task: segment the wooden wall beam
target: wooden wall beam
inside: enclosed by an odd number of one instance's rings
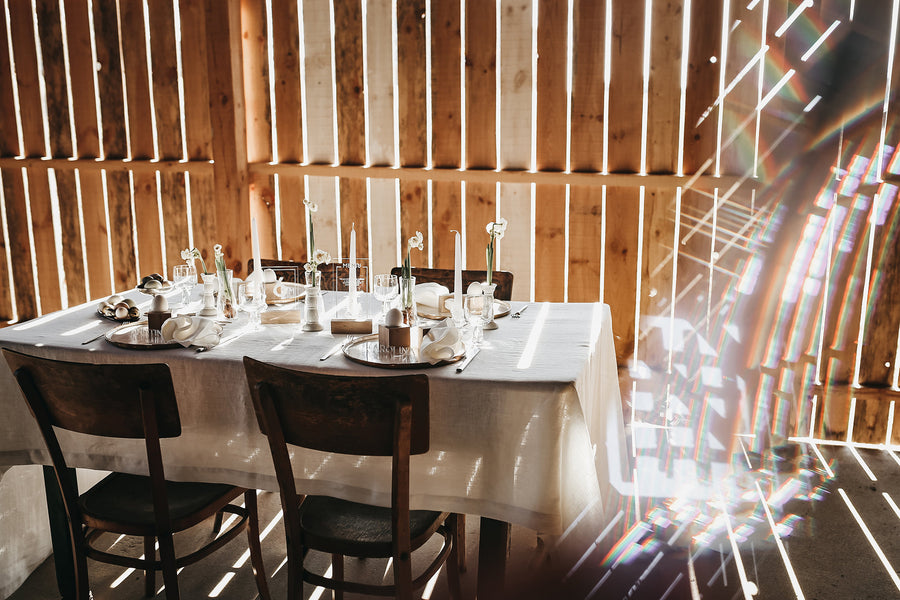
[[[240,5],[238,0],[229,0],[225,3],[206,1],[206,29],[220,34],[207,37],[208,74],[210,90],[210,100],[216,197],[216,211],[218,242],[222,245],[228,267],[238,267],[236,274],[241,273],[243,264],[252,255],[247,226],[250,221],[245,109],[241,49]]]

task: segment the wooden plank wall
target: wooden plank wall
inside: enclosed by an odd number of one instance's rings
[[[776,87],[810,43],[800,40],[799,23],[823,31],[845,6],[838,0],[811,11],[782,37],[773,33],[798,6],[787,0],[621,0],[557,2],[549,0],[303,0],[198,0],[127,2],[108,0],[4,0],[0,52],[0,150],[4,233],[0,250],[0,318],[21,320],[134,285],[145,273],[171,271],[183,247],[196,246],[210,262],[213,243],[221,243],[235,272],[243,276],[250,253],[250,218],[256,217],[264,254],[305,262],[309,222],[315,227],[317,245],[336,257],[347,256],[351,225],[374,274],[396,266],[415,230],[425,233],[426,251],[412,254],[416,266],[452,267],[454,230],[463,233],[466,267],[484,268],[485,224],[503,215],[511,225],[497,252],[498,266],[516,274],[514,299],[607,302],[612,308],[618,358],[623,365],[633,356],[659,369],[671,362],[646,320],[680,318],[703,328],[747,261],[746,226],[767,214],[756,190],[781,175],[778,150],[789,114],[801,114],[813,84]],[[881,361],[890,341],[872,342],[871,364]],[[315,214],[304,210],[304,197],[319,205]],[[889,249],[892,238],[882,235],[875,245]],[[756,106],[771,91],[770,104]]]

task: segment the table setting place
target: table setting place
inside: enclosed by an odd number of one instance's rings
[[[309,261],[302,266],[304,281],[300,281],[298,266],[265,268],[260,253],[255,219],[251,220],[251,238],[254,268],[243,281],[227,268],[221,245],[214,245],[211,270],[196,247],[181,251],[184,264],[173,265],[171,281],[156,272],[141,278],[137,288],[101,299],[96,314],[118,325],[81,342],[84,346],[101,340],[128,350],[192,349],[202,353],[273,327],[288,328],[300,338],[307,333],[331,334],[335,342],[318,359],[323,362],[338,354],[356,363],[378,368],[411,369],[453,365],[460,374],[481,351],[486,331],[495,331],[501,318],[519,319],[529,305],[520,305],[515,311],[509,300],[495,299],[496,283],[492,282],[494,243],[503,237],[507,222],[502,218],[486,227],[490,240],[486,250],[487,268],[485,281],[473,281],[463,286],[460,233],[456,232],[452,289],[438,281],[422,280],[427,269],[412,270],[411,251],[424,249],[421,231],[409,239],[400,272],[371,274],[363,270],[366,259],[357,258],[355,226],[351,228],[348,260],[334,262],[328,252],[316,247],[312,220],[309,224]],[[324,289],[322,273],[334,273],[335,286]],[[308,203],[312,213],[316,206]]]

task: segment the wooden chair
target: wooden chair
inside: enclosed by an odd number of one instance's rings
[[[411,275],[416,278],[416,283],[435,282],[445,286],[452,292],[454,283],[454,269],[411,268]],[[507,271],[492,271],[492,282],[497,285],[494,295],[495,299],[509,301],[512,294],[514,274]],[[463,287],[466,288],[471,282],[484,282],[486,278],[486,270],[462,270]],[[394,267],[390,272],[399,278],[403,267]]]
[[[285,281],[291,281],[295,283],[305,283],[305,263],[296,261],[272,259],[263,259],[259,259],[263,269],[272,268],[276,269],[281,268],[289,269],[293,268],[297,268],[298,279],[290,279],[285,276]],[[334,271],[328,264],[321,264],[317,266],[320,273],[321,289],[333,291],[338,289]],[[254,259],[248,259],[248,275],[254,271]]]
[[[289,370],[244,357],[244,364],[259,425],[269,442],[281,495],[286,534],[288,563],[288,599],[302,598],[303,581],[333,589],[339,599],[342,591],[412,598],[412,591],[423,586],[445,561],[451,597],[460,598],[459,573],[464,550],[460,553],[459,528],[465,525],[461,515],[409,509],[409,456],[429,451],[429,387],[426,375],[375,377],[334,376]],[[377,507],[324,496],[301,497],[297,493],[288,451],[288,444],[331,453],[392,457],[392,508]],[[378,585],[344,580],[343,555],[365,558],[393,558],[394,585]],[[411,568],[411,554],[435,534],[440,534],[445,540],[436,558],[414,579]],[[332,554],[333,578],[327,578],[303,569],[303,557],[309,549]]]
[[[120,365],[72,363],[35,357],[4,349],[3,353],[41,430],[63,498],[73,550],[77,596],[78,600],[87,600],[90,596],[86,557],[102,562],[146,571],[145,595],[155,596],[154,572],[162,570],[167,600],[179,599],[176,569],[193,563],[226,544],[244,530],[248,531],[251,561],[260,597],[268,600],[269,596],[260,547],[256,491],[222,484],[165,481],[159,439],[181,436],[181,426],[170,372],[166,364]],[[96,436],[144,439],[150,476],[113,473],[79,496],[53,427]],[[238,522],[224,533],[201,548],[176,558],[172,535],[202,522],[221,511],[239,516]],[[144,537],[144,559],[113,554],[90,545],[104,532],[109,532]],[[245,509],[230,503],[244,495]],[[156,560],[155,539],[159,544],[160,559]]]

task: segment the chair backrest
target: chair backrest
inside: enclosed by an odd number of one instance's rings
[[[435,282],[445,286],[452,292],[455,274],[453,269],[411,268],[411,275],[416,278],[416,283]],[[507,271],[492,271],[492,283],[497,285],[494,295],[495,299],[511,301],[514,275]],[[486,278],[486,270],[462,270],[463,287],[466,288],[471,282],[484,282]],[[390,272],[400,278],[403,267],[394,267]]]
[[[78,491],[72,477],[67,476],[67,465],[53,427],[97,436],[144,439],[150,478],[152,482],[154,508],[159,536],[171,528],[159,438],[179,437],[181,426],[170,372],[166,364],[95,364],[66,362],[27,355],[4,348],[2,352],[22,391],[28,405],[37,422],[51,458],[69,521],[69,532],[76,544],[83,545],[82,514],[77,501]]]
[[[378,377],[337,376],[287,369],[244,357],[245,369],[260,429],[268,437],[277,426],[285,443],[326,452],[357,455],[390,456],[394,454],[397,442],[397,413],[404,404],[410,406],[409,454],[427,453],[429,446],[429,387],[426,375],[410,375]],[[267,414],[273,415],[278,422],[271,422]]]
[[[290,281],[294,283],[305,283],[305,277],[302,275],[305,271],[305,263],[301,262],[287,260],[269,259],[262,258],[260,261],[262,268],[283,269],[294,269],[298,279],[294,279],[292,274],[288,272],[282,274],[285,281]],[[334,270],[331,265],[321,263],[318,267],[320,274],[321,289],[333,291],[338,289]],[[248,260],[248,274],[253,272],[255,265],[255,260],[252,258]]]
[[[3,348],[5,358],[21,387],[33,413],[37,408],[46,413],[47,424],[71,431],[99,436],[127,438],[145,438],[145,429],[141,398],[152,398],[155,407],[156,427],[160,438],[177,437],[182,433],[171,376],[167,364],[94,364],[66,362],[32,356]]]

